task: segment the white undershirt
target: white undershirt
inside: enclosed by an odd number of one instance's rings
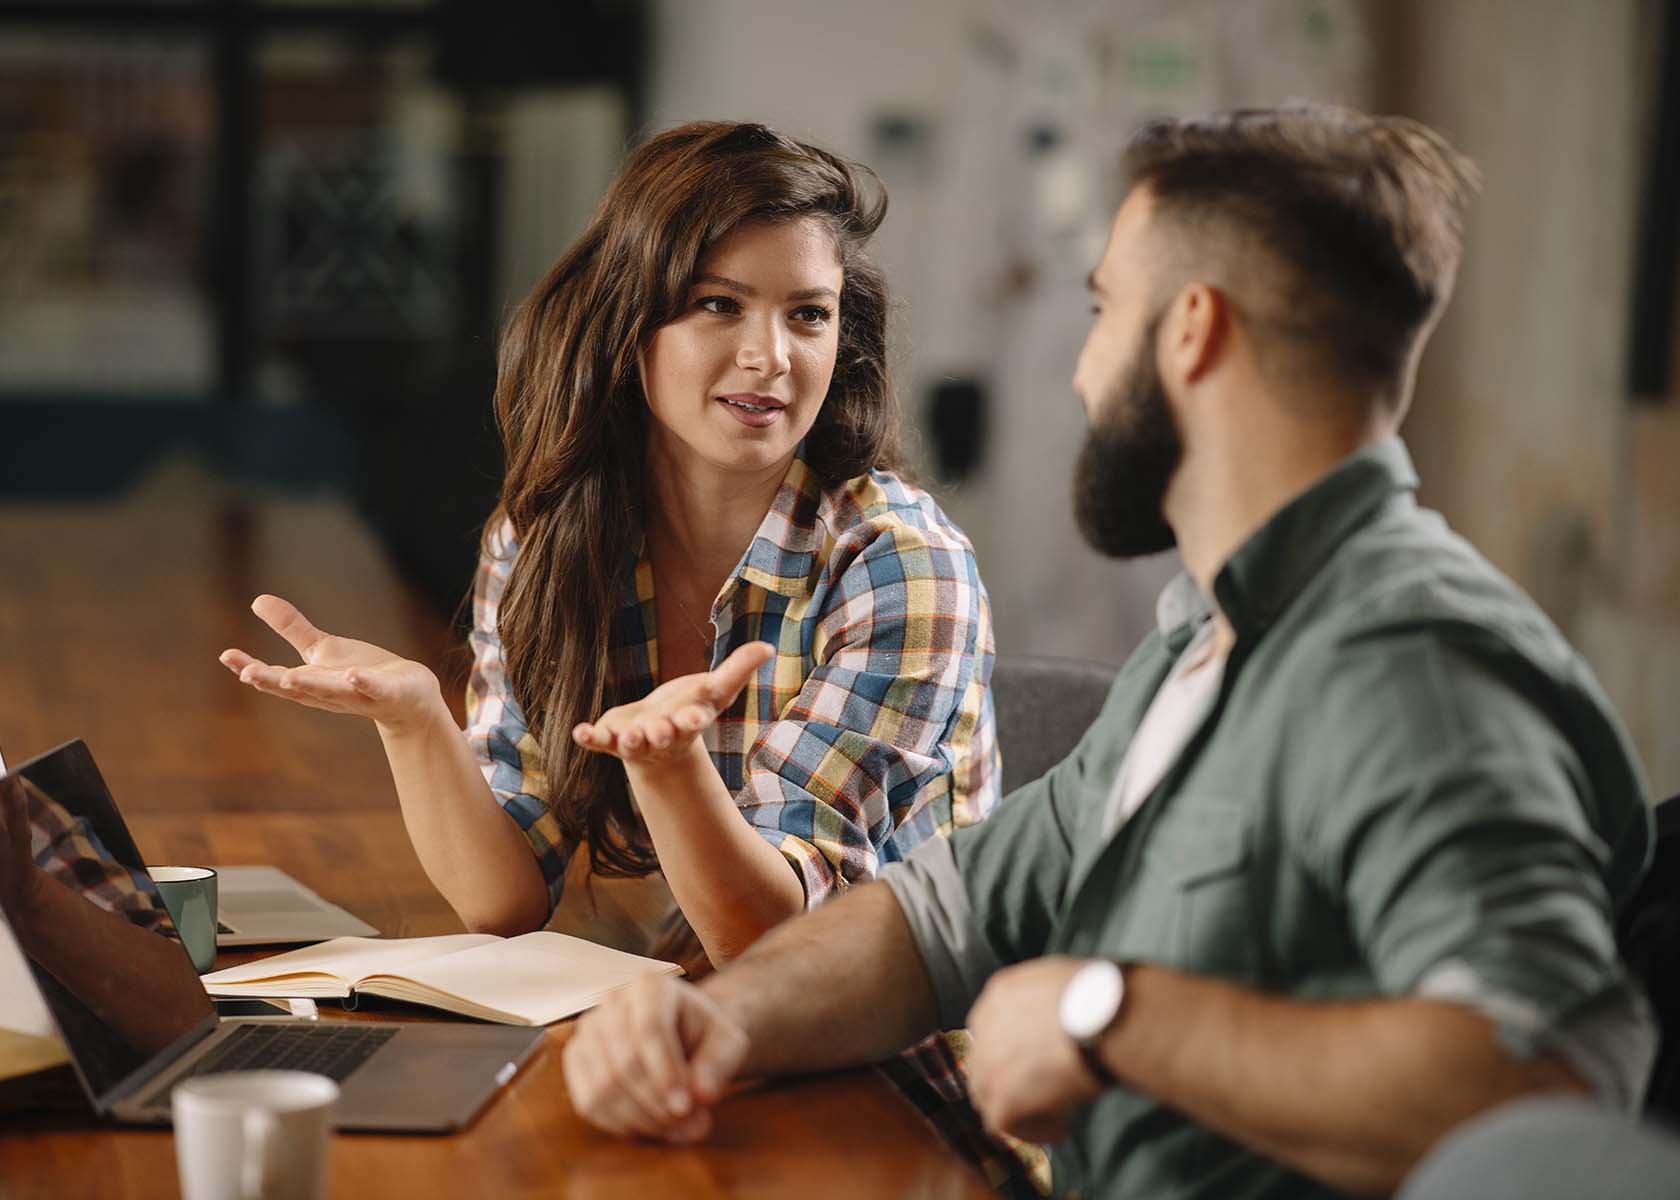
[[[1132,817],[1177,761],[1193,735],[1210,713],[1219,693],[1229,651],[1214,651],[1217,620],[1207,620],[1181,653],[1171,672],[1157,691],[1135,733],[1119,769],[1106,804],[1102,835],[1105,842]]]

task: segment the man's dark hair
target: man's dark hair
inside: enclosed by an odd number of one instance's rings
[[[1479,179],[1475,167],[1434,130],[1407,118],[1374,116],[1327,105],[1313,104],[1152,121],[1135,133],[1122,160],[1128,187],[1147,187],[1158,249],[1158,286],[1171,291],[1196,278],[1219,287],[1255,331],[1261,354],[1290,342],[1292,367],[1307,364],[1333,378],[1370,389],[1395,408],[1407,402],[1416,352],[1450,296],[1460,258],[1464,208]]]

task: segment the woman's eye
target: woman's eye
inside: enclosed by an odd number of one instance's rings
[[[725,295],[711,295],[703,297],[696,302],[697,307],[706,311],[721,314],[733,314],[739,312],[740,308],[739,302],[735,298]]]
[[[829,308],[819,305],[807,305],[795,310],[792,315],[794,320],[803,323],[814,325],[824,324],[832,319],[833,313]]]

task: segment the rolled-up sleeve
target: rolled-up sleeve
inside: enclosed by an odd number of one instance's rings
[[[1339,789],[1313,828],[1308,855],[1328,892],[1345,896],[1349,923],[1383,992],[1451,1000],[1475,1008],[1494,1022],[1503,1045],[1521,1057],[1545,1048],[1561,1050],[1608,1097],[1638,1096],[1654,1048],[1648,1010],[1618,961],[1606,867],[1612,852],[1586,820],[1595,802],[1577,753],[1542,713],[1460,658],[1446,667],[1428,660],[1442,651],[1422,647],[1414,669],[1453,683],[1428,689],[1430,737],[1396,737],[1416,750],[1409,767],[1388,760],[1386,783],[1370,777]]]
[[[497,622],[499,602],[518,548],[511,523],[505,522],[488,538],[475,575],[473,591],[473,627],[468,640],[474,656],[466,697],[467,726],[464,734],[495,799],[526,836],[546,883],[551,913],[559,902],[575,844],[563,835],[559,821],[546,800],[547,784],[540,750],[508,685]]]
[[[934,990],[942,1030],[964,1027],[967,1014],[990,976],[1001,966],[975,921],[947,839],[934,838],[920,846],[901,862],[887,865],[880,878],[891,888],[903,913]]]
[[[739,809],[758,832],[785,855],[802,880],[809,908],[848,884],[875,876],[882,864],[951,822],[951,773],[978,721],[991,719],[989,705],[980,712],[993,654],[987,603],[969,546],[941,531],[897,525],[870,531],[827,598],[812,645],[816,664],[778,719],[764,728],[746,756]],[[917,836],[893,839],[901,828]]]

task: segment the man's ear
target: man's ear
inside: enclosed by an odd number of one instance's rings
[[[1221,360],[1229,341],[1231,313],[1229,302],[1221,291],[1204,283],[1191,281],[1181,289],[1169,306],[1163,326],[1164,338],[1159,350],[1163,374],[1182,384],[1194,383],[1206,375]]]

